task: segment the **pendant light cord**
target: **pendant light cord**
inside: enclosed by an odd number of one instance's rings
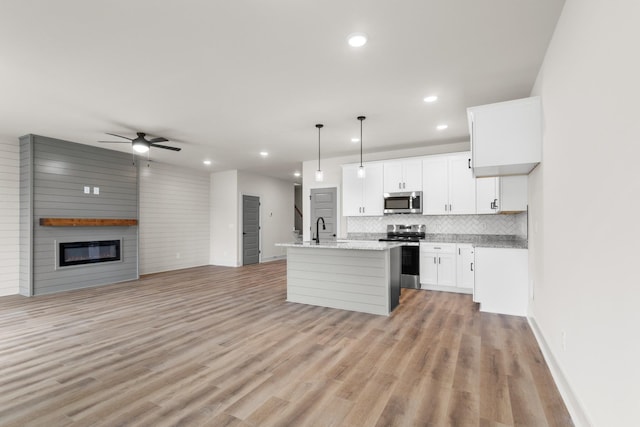
[[[360,116],[356,118],[360,121],[360,167],[363,167],[362,160],[363,162],[363,151],[362,146],[363,148],[363,142],[362,137],[363,133],[362,128],[363,130],[363,120],[367,118],[364,116]]]
[[[318,129],[318,171],[320,171],[321,170],[320,165],[320,131],[323,126],[323,124],[317,124],[315,125]]]

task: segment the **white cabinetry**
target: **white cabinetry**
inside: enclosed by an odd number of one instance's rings
[[[396,160],[384,162],[384,193],[399,192],[403,192],[422,191],[422,164],[421,160]]]
[[[522,316],[526,316],[528,307],[528,249],[492,248],[476,247],[475,252],[475,277],[474,300],[480,303],[480,311],[503,314]]]
[[[527,174],[541,161],[542,134],[541,105],[539,96],[517,100],[467,108],[471,144],[473,173],[475,177],[482,177]]]
[[[433,156],[422,161],[423,177],[423,214],[430,215],[465,214],[475,214],[475,183],[470,166],[470,153],[462,153],[462,154],[442,156]]]
[[[527,190],[528,176],[524,175],[517,176],[482,178],[476,179],[476,206],[478,214],[505,213],[527,211]]]
[[[358,177],[357,173],[359,164],[343,165],[342,196],[343,216],[379,216],[383,215],[383,167],[382,163],[371,163],[365,165],[366,176],[363,178]]]
[[[448,287],[456,285],[456,245],[443,243],[441,244],[420,242],[420,282],[423,288],[432,288],[440,286]]]
[[[461,288],[472,292],[474,287],[475,278],[474,269],[475,258],[473,245],[469,244],[457,244],[457,279],[456,284],[458,288]]]

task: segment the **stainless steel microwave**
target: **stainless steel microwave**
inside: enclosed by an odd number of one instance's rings
[[[422,214],[422,192],[417,192],[406,192],[384,193],[384,214]]]

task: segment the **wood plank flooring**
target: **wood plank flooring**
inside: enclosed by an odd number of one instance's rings
[[[146,276],[136,281],[34,298],[16,296],[0,297],[0,426],[203,426],[571,426],[571,421],[525,318],[480,313],[469,295],[403,289],[400,306],[388,317],[329,309],[286,302],[286,262],[281,261],[238,268],[208,266]]]

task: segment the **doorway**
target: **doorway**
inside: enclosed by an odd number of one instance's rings
[[[315,237],[317,219],[321,216],[324,220],[326,229],[322,230],[322,222],[318,228],[320,236],[320,241],[335,241],[337,234],[337,189],[334,187],[330,188],[311,189],[310,212],[310,225],[311,231],[310,235],[312,239]]]
[[[259,262],[260,254],[260,205],[260,199],[256,196],[243,195],[242,198],[242,235],[243,239],[242,243],[243,265],[255,264]]]

